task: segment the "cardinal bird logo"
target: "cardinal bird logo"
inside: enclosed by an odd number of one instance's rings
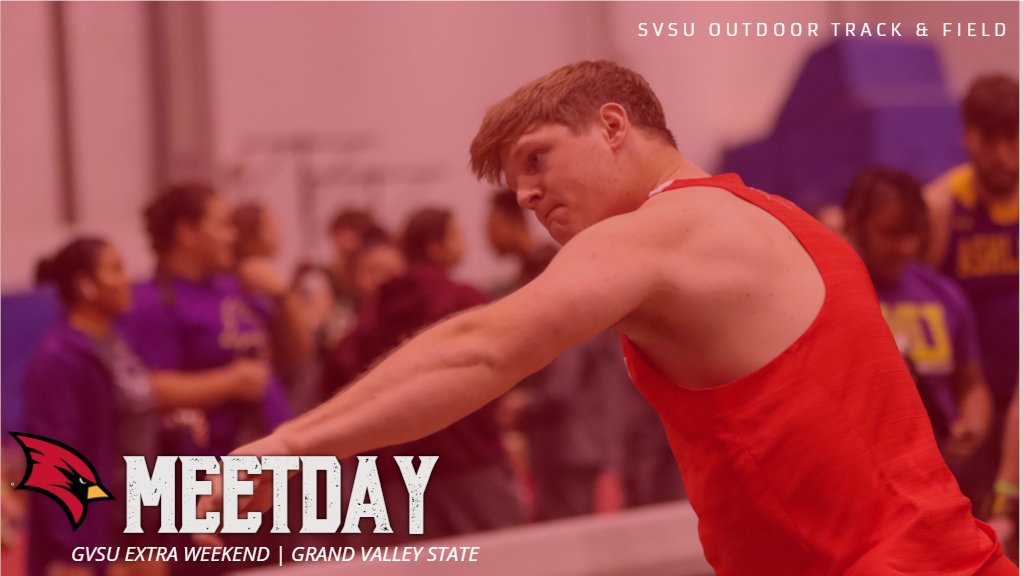
[[[58,503],[67,515],[73,530],[77,529],[85,519],[88,502],[95,500],[113,499],[112,495],[99,483],[98,474],[92,465],[83,455],[73,448],[56,440],[32,434],[10,432],[24,450],[27,464],[25,475],[16,489],[32,490],[46,495]]]

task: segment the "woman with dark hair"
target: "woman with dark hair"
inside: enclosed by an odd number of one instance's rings
[[[25,431],[70,444],[89,458],[100,480],[110,493],[124,493],[124,467],[119,462],[124,454],[154,456],[159,424],[157,392],[141,362],[113,329],[114,319],[127,311],[131,303],[130,285],[119,253],[100,238],[79,238],[66,245],[54,257],[44,260],[37,267],[37,283],[54,285],[66,312],[62,320],[52,328],[29,362],[24,381],[26,400]],[[29,574],[64,576],[99,573],[109,567],[70,562],[72,549],[77,546],[105,546],[121,544],[124,524],[123,507],[98,505],[90,507],[89,519],[74,533],[62,509],[46,499],[30,500]]]
[[[280,249],[280,230],[274,214],[263,204],[251,202],[236,206],[231,214],[236,236],[234,247],[234,273],[243,283],[254,278],[262,279],[255,284],[273,286],[272,292],[283,294],[276,302],[291,309],[281,316],[302,324],[288,326],[288,338],[275,338],[271,333],[274,370],[284,383],[290,409],[298,414],[321,400],[317,389],[319,382],[316,371],[315,329],[310,325],[305,296],[296,285],[278,271],[274,261]],[[268,293],[258,288],[253,296],[262,300]],[[264,308],[274,308],[274,302],[265,302]]]
[[[424,264],[450,269],[460,263],[464,253],[464,243],[459,226],[449,210],[437,208],[425,208],[414,213],[407,223],[402,236],[402,249],[408,261],[413,264]]]
[[[246,203],[238,206],[233,210],[232,219],[237,235],[237,240],[235,244],[235,257],[237,263],[251,258],[263,258],[272,259],[277,256],[280,245],[280,234],[277,221],[267,207],[258,203]]]
[[[995,462],[982,462],[983,454],[977,451],[989,433],[992,419],[992,401],[981,369],[975,317],[962,290],[950,279],[924,266],[919,260],[928,230],[928,216],[920,185],[909,173],[887,168],[867,168],[858,173],[847,191],[843,204],[845,232],[860,254],[873,281],[884,316],[915,377],[939,445],[963,492],[980,508],[992,480],[979,484],[975,479],[980,469],[994,468]]]
[[[332,219],[328,232],[333,250],[333,261],[328,267],[335,292],[335,297],[341,304],[352,309],[356,308],[358,299],[352,277],[352,257],[363,245],[367,235],[383,229],[373,214],[365,210],[348,207],[340,210]]]
[[[233,444],[271,430],[290,414],[282,386],[270,364],[276,344],[293,340],[291,332],[304,330],[286,281],[269,266],[240,267],[234,276],[236,232],[229,206],[213,188],[201,183],[174,185],[157,197],[145,210],[146,227],[158,262],[156,278],[136,288],[136,306],[120,327],[159,381],[181,390],[209,389],[221,392],[205,409],[210,432],[208,446],[197,446],[187,438],[170,438],[166,449],[179,453],[226,454]],[[254,393],[243,400],[229,390],[248,389]]]
[[[55,285],[65,313],[34,354],[27,367],[25,379],[26,411],[25,431],[67,443],[85,455],[95,468],[101,483],[109,494],[125,494],[123,455],[141,455],[150,458],[157,454],[161,410],[204,407],[220,392],[247,398],[252,391],[239,387],[221,389],[180,389],[152,379],[141,360],[115,330],[115,320],[129,310],[132,300],[131,285],[118,250],[101,238],[87,237],[71,241],[52,258],[42,261],[37,270],[37,282]],[[88,519],[74,532],[60,507],[45,499],[33,499],[30,526],[29,573],[50,576],[88,574],[161,574],[167,570],[163,564],[149,563],[107,565],[70,562],[72,548],[82,546],[146,545],[145,536],[124,536],[124,505],[90,505]],[[156,524],[149,524],[147,531],[153,533]]]

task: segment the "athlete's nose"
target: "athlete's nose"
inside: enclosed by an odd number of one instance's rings
[[[543,197],[543,193],[539,186],[524,183],[517,185],[516,194],[518,203],[523,209],[535,210],[540,201]]]

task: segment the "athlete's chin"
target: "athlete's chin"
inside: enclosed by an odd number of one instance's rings
[[[569,226],[559,223],[553,223],[546,226],[546,228],[550,235],[558,244],[563,245],[573,238],[579,231]]]

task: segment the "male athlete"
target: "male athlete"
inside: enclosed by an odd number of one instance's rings
[[[609,62],[581,62],[555,71],[523,87],[488,112],[471,147],[472,166],[477,176],[506,182],[564,248],[540,277],[503,299],[444,320],[415,337],[344,392],[265,438],[236,450],[235,455],[324,454],[347,456],[431,434],[491,401],[568,348],[614,326],[620,331],[629,369],[637,386],[661,414],[694,508],[706,557],[719,575],[774,574],[785,575],[1016,574],[988,526],[976,521],[939,453],[925,411],[881,313],[869,277],[855,252],[845,242],[786,200],[746,187],[737,175],[712,177],[679,154],[660,104],[642,76]],[[263,479],[247,507],[265,509],[271,504],[270,481]],[[218,487],[202,510],[220,507]]]
[[[991,500],[994,490],[1001,497],[1017,498],[1018,488],[1007,493],[1005,485],[994,486],[1003,428],[1009,406],[1018,384],[1020,367],[1019,310],[1019,85],[1016,79],[1000,75],[982,77],[973,82],[962,102],[963,142],[969,160],[937,178],[925,191],[930,211],[930,242],[926,255],[928,262],[957,282],[966,294],[978,321],[981,368],[992,395],[994,408],[993,429],[998,432],[989,435],[959,477],[962,489],[975,503],[975,510],[986,514],[980,503]]]

